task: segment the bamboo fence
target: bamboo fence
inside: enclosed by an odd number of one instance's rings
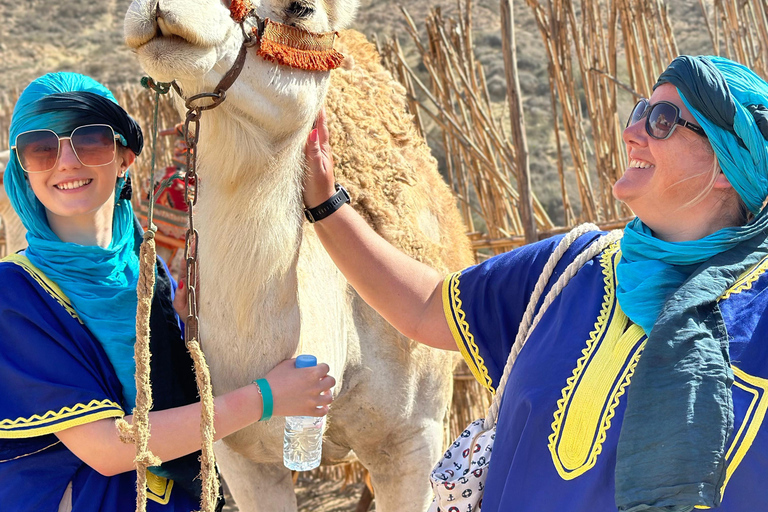
[[[612,186],[627,165],[622,135],[625,118],[619,115],[620,96],[649,97],[657,76],[679,52],[666,3],[661,0],[525,0],[535,19],[546,52],[561,199],[564,213],[564,226],[555,226],[531,189],[528,177],[527,151],[520,88],[517,82],[511,0],[500,0],[502,47],[507,83],[507,101],[509,108],[505,119],[495,119],[482,65],[475,58],[472,40],[472,0],[459,0],[456,18],[445,18],[439,8],[434,8],[424,22],[424,39],[410,15],[403,9],[408,32],[425,73],[417,75],[406,59],[400,41],[393,38],[378,45],[386,66],[408,91],[409,105],[423,134],[425,118],[437,125],[445,152],[448,178],[456,193],[475,248],[496,253],[555,234],[582,222],[595,222],[607,229],[624,225],[633,213],[612,197]],[[700,0],[715,53],[744,63],[765,77],[768,65],[768,0]],[[534,223],[526,225],[527,196],[531,198]],[[477,216],[486,224],[482,233],[475,229]],[[567,184],[575,183],[575,194]]]

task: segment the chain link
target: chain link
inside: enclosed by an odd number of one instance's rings
[[[202,107],[192,105],[194,100],[205,95],[197,95],[187,100],[186,104],[188,109],[184,124],[184,137],[187,148],[186,159],[185,192],[184,196],[188,212],[188,227],[185,237],[185,250],[186,272],[188,299],[188,314],[185,325],[186,330],[185,335],[187,340],[195,339],[199,341],[198,294],[198,260],[199,234],[195,227],[193,209],[196,204],[201,184],[197,172],[196,164],[200,131],[200,120],[202,112]]]

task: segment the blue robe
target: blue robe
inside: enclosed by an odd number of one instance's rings
[[[621,257],[618,242],[587,263],[575,276],[548,309],[520,353],[504,390],[493,452],[482,505],[483,512],[615,512],[614,479],[616,448],[626,404],[626,393],[646,339],[644,332],[626,317],[616,299],[616,265]],[[768,295],[768,257],[745,274],[719,300],[730,341],[730,353],[735,380],[732,390],[735,418],[734,432],[726,451],[727,473],[720,512],[768,512],[768,427],[764,423],[768,402]],[[478,265],[447,276],[443,286],[443,303],[446,317],[458,347],[477,380],[493,393],[500,379],[528,301],[540,273],[561,237],[555,237],[490,259]],[[568,264],[598,234],[588,234],[577,240],[560,261],[542,298]]]
[[[59,441],[55,433],[68,428],[106,418],[119,418],[125,414],[122,405],[122,388],[102,347],[80,320],[61,290],[23,257],[15,255],[0,263],[0,402],[0,509],[16,512],[56,511],[67,486],[71,481],[73,510],[77,512],[131,512],[135,510],[136,476],[133,471],[110,477],[102,476],[80,460]],[[148,511],[158,512],[189,511],[198,508],[197,500],[172,480],[148,472]]]

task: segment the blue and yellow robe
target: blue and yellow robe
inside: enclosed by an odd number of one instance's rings
[[[107,418],[119,418],[125,414],[122,399],[122,387],[102,347],[78,317],[74,309],[58,287],[22,256],[13,255],[0,262],[0,510],[23,512],[56,511],[67,487],[71,484],[73,510],[77,512],[131,512],[135,510],[136,476],[133,471],[110,477],[102,476],[80,460],[59,441],[55,433],[71,427]],[[191,403],[195,398],[194,382],[182,376],[175,366],[191,370],[191,361],[185,351],[176,325],[176,338],[162,343],[164,349],[156,350],[161,370],[152,372],[156,409],[166,408],[171,404]],[[193,454],[148,472],[148,511],[159,512],[188,511],[198,508],[197,498],[173,480],[160,475],[176,469],[178,474],[190,475],[189,483],[200,469]],[[153,304],[151,324],[153,332],[170,327],[173,320],[168,315],[173,287],[164,265],[159,263],[156,298]]]
[[[614,479],[616,449],[626,403],[626,392],[646,341],[645,333],[625,316],[616,299],[616,266],[621,256],[618,242],[584,265],[551,305],[519,354],[504,391],[491,463],[482,506],[483,512],[615,512]],[[768,426],[764,425],[768,399],[768,299],[768,258],[743,275],[719,300],[730,341],[730,354],[735,380],[732,391],[736,422],[727,451],[727,476],[723,490],[722,512],[768,511]],[[490,259],[478,265],[447,276],[443,286],[443,303],[446,317],[458,347],[476,379],[493,393],[500,379],[528,301],[540,273],[561,237],[555,237]],[[546,292],[577,254],[598,235],[590,233],[576,241],[557,266]]]

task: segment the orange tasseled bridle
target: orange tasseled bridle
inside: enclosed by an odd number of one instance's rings
[[[339,67],[344,58],[342,54],[335,50],[333,46],[337,33],[333,32],[323,33],[313,33],[303,29],[279,23],[266,19],[262,21],[254,14],[250,0],[232,0],[230,7],[231,16],[236,23],[241,24],[249,17],[254,17],[259,21],[258,25],[251,28],[252,35],[258,42],[258,49],[257,54],[264,59],[277,64],[310,71],[328,71]]]

